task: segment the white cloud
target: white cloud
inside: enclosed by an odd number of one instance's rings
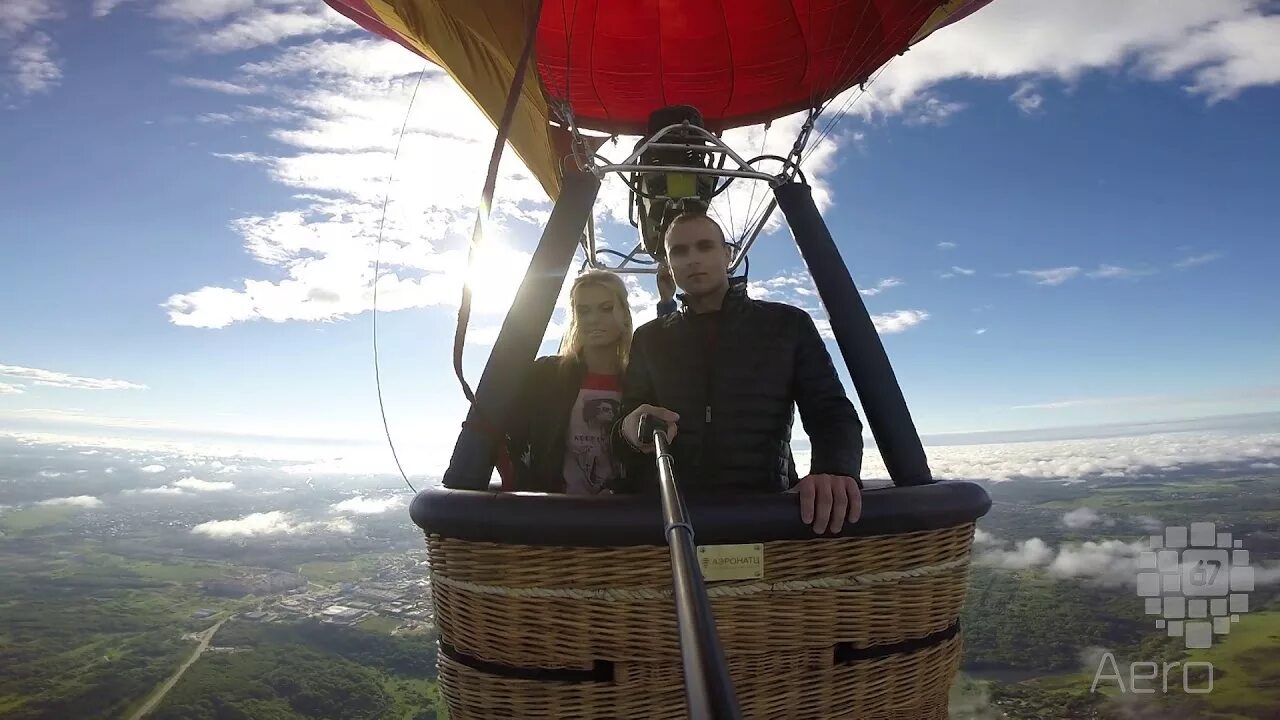
[[[1040,110],[1042,106],[1044,98],[1037,90],[1036,85],[1031,82],[1023,82],[1010,97],[1010,101],[1024,114],[1033,114]]]
[[[1012,570],[1044,568],[1052,575],[1061,578],[1083,578],[1101,581],[1108,584],[1136,583],[1136,561],[1139,553],[1147,549],[1142,543],[1131,543],[1118,540],[1088,541],[1081,543],[1065,543],[1055,548],[1050,546],[1039,537],[1019,541],[1010,549],[1005,541],[988,537],[985,549],[976,554],[975,562],[982,565]]]
[[[167,468],[163,465],[157,464],[152,464],[140,468],[141,472],[149,474],[155,474],[165,472]]]
[[[791,271],[760,281],[748,281],[748,291],[751,297],[763,300],[799,305],[814,302],[818,296],[811,277],[808,273],[801,271]]]
[[[1079,274],[1081,269],[1075,266],[1068,266],[1048,269],[1036,270],[1018,270],[1018,274],[1025,275],[1034,278],[1038,284],[1044,285],[1055,286],[1062,284]]]
[[[181,21],[192,23],[219,21],[237,13],[252,9],[255,4],[255,0],[157,0],[154,11],[156,16],[164,19]],[[257,0],[258,5],[276,5],[281,4],[280,0]]]
[[[957,243],[949,241],[944,241],[937,243],[937,247],[941,249],[953,249],[958,247]]]
[[[40,27],[44,24],[65,17],[60,4],[46,0],[6,0],[0,7],[0,57],[4,58],[5,71],[0,77],[0,88],[11,87],[24,96],[48,91],[58,83],[62,76],[62,69],[54,56],[55,46],[51,36]]]
[[[92,15],[97,18],[107,17],[114,9],[123,4],[133,0],[94,0],[92,8]]]
[[[8,61],[11,81],[23,95],[31,95],[48,91],[58,84],[62,76],[62,70],[53,55],[55,47],[51,37],[43,32],[34,32],[10,50]]]
[[[246,78],[279,79],[294,77],[318,76],[338,86],[350,83],[371,82],[388,89],[392,87],[395,79],[416,75],[422,71],[425,61],[395,43],[366,36],[358,39],[344,42],[320,40],[284,48],[278,53],[266,59],[242,65],[238,72]],[[429,66],[430,77],[441,77],[441,72],[433,66]],[[323,91],[324,87],[314,87],[311,91]],[[353,105],[363,105],[363,100],[357,100]],[[401,102],[401,120],[404,107]]]
[[[317,533],[330,533],[349,534],[354,531],[354,524],[346,518],[323,521],[297,522],[291,514],[281,511],[271,511],[250,514],[234,520],[209,521],[193,526],[191,533],[218,539],[288,534]]]
[[[957,445],[930,444],[928,451],[930,467],[934,477],[940,479],[987,479],[999,482],[1021,479],[1072,481],[1088,478],[1123,477],[1161,473],[1183,466],[1197,464],[1267,462],[1280,460],[1280,434],[1261,433],[1245,434],[1222,432],[1171,432],[1157,434],[1087,439]],[[878,451],[870,450],[864,456],[864,478],[888,478]]]
[[[1079,544],[1069,543],[1060,546],[1056,555],[1048,565],[1048,570],[1051,575],[1062,578],[1086,578],[1108,585],[1136,584],[1136,560],[1140,553],[1148,548],[1141,542],[1127,542],[1112,539],[1101,541],[1087,541]]]
[[[211,491],[222,491],[234,489],[234,483],[229,481],[209,481],[193,477],[186,477],[173,483],[173,486],[181,489],[204,492]]]
[[[46,0],[6,0],[0,7],[0,38],[14,38],[44,22],[61,18],[63,14],[57,3]]]
[[[403,498],[394,497],[386,498],[376,498],[357,496],[332,505],[332,510],[339,512],[348,512],[358,514],[379,514],[397,508],[405,507],[405,502]]]
[[[284,106],[258,105],[251,114],[283,123],[274,138],[299,150],[296,154],[273,157],[241,154],[235,157],[261,165],[276,181],[305,191],[305,207],[241,218],[234,223],[251,255],[281,279],[244,281],[241,287],[210,286],[172,296],[165,305],[175,324],[213,328],[251,320],[290,321],[328,321],[361,313],[373,306],[373,262],[380,252],[383,272],[378,282],[378,309],[389,311],[416,307],[457,306],[466,265],[466,246],[493,129],[462,91],[440,71],[427,72],[409,118],[399,160],[393,164],[392,155],[422,60],[386,41],[364,39],[346,43],[320,41],[287,49],[242,68],[235,86],[260,84],[263,79],[301,81],[303,87],[283,98]],[[500,241],[505,224],[531,217],[532,208],[545,204],[545,194],[511,152],[505,155],[493,219],[472,283],[477,314],[505,313],[522,277],[529,256]],[[381,246],[376,243],[384,193],[390,194]],[[387,174],[394,169],[395,184],[387,188]]]
[[[944,101],[936,97],[927,97],[914,102],[908,110],[908,115],[905,121],[907,125],[930,125],[938,127],[945,125],[949,120],[951,116],[965,109],[966,103]]]
[[[1090,72],[1118,71],[1139,79],[1184,82],[1187,90],[1211,102],[1237,95],[1242,89],[1280,83],[1280,46],[1276,42],[1280,17],[1269,13],[1269,4],[1255,0],[1131,0],[1119,3],[1108,0],[1081,0],[1069,3],[1048,4],[1034,0],[1002,0],[937,33],[892,62],[870,90],[875,96],[861,105],[861,112],[899,112],[932,86],[957,78],[1033,81],[1052,78],[1073,84]]]
[[[1151,532],[1162,531],[1165,525],[1158,519],[1148,515],[1137,515],[1132,520],[1137,523],[1145,530]]]
[[[296,526],[290,522],[288,514],[280,510],[262,513],[253,513],[235,520],[208,521],[192,527],[192,533],[205,535],[215,538],[227,538],[241,536],[265,535],[296,532]]]
[[[1133,269],[1120,266],[1105,264],[1101,264],[1097,269],[1086,273],[1087,277],[1098,279],[1120,279],[1137,277],[1155,274],[1156,271],[1152,269]]]
[[[900,333],[922,323],[929,318],[929,313],[921,310],[898,310],[889,313],[879,314],[872,314],[871,318],[878,334],[885,335]],[[821,336],[829,340],[834,340],[835,336],[829,320],[825,317],[814,317],[815,324]]]
[[[1114,524],[1114,520],[1100,514],[1094,509],[1087,507],[1080,507],[1065,513],[1062,518],[1062,523],[1067,527],[1073,529],[1084,529],[1099,525],[1109,526]]]
[[[1018,542],[1012,550],[998,549],[989,549],[978,554],[974,561],[979,564],[1011,570],[1026,569],[1043,565],[1052,560],[1054,551],[1042,540],[1038,538],[1032,538],[1028,540]]]
[[[211,285],[172,295],[164,305],[173,323],[213,329],[247,321],[328,321],[360,314],[372,306],[373,267],[384,194],[388,196],[378,291],[378,310],[456,306],[460,296],[464,253],[493,138],[492,125],[447,75],[428,65],[411,111],[408,102],[425,62],[397,45],[361,32],[358,39],[343,42],[322,40],[285,48],[242,66],[230,77],[186,82],[223,92],[244,93],[266,90],[279,104],[255,103],[256,111],[205,113],[205,121],[235,122],[265,117],[280,124],[270,135],[289,149],[277,155],[225,152],[221,156],[261,167],[274,181],[297,190],[302,205],[238,219],[233,224],[269,279],[250,277],[236,286]],[[506,310],[529,256],[502,241],[505,229],[519,223],[539,228],[551,209],[541,187],[512,152],[506,152],[502,163],[487,246],[497,257],[482,262],[492,288],[475,287],[478,312],[497,316]],[[732,235],[746,230],[751,210],[762,211],[770,194],[758,183],[738,181],[717,199],[716,209]],[[724,137],[735,147],[785,155],[803,119],[799,115],[774,121],[771,131],[756,127],[732,129]],[[820,209],[832,204],[824,178],[833,166],[837,142],[822,145],[803,163]],[[627,188],[612,178],[603,187],[595,209],[598,220],[627,223]],[[604,153],[626,154],[634,139],[622,138]],[[247,11],[235,6],[217,14],[219,18],[237,18]],[[408,118],[398,160],[392,160],[407,110]],[[765,232],[783,227],[781,213],[774,214]],[[477,317],[481,337],[486,323]]]
[[[975,545],[985,545],[1000,544],[1001,541],[994,535],[980,528],[975,528],[975,532],[973,541]]]
[[[312,532],[321,531],[339,534],[352,534],[355,530],[355,525],[349,518],[338,518],[328,521],[304,524],[307,530]]]
[[[892,334],[899,333],[922,323],[929,318],[929,313],[922,310],[908,309],[910,310],[899,310],[884,314],[872,314],[872,320],[879,334]]]
[[[349,22],[324,4],[292,5],[280,10],[264,7],[255,7],[236,15],[231,22],[213,30],[197,34],[192,45],[196,49],[213,53],[223,53],[276,44],[284,40],[300,37],[308,37],[344,31],[349,28]]]
[[[24,393],[23,386],[19,384],[13,384],[0,382],[0,395],[9,394],[20,394]]]
[[[977,564],[1011,570],[1042,569],[1051,576],[1062,579],[1079,579],[1106,586],[1135,587],[1138,573],[1138,556],[1151,548],[1144,542],[1133,542],[1115,539],[1077,543],[1064,543],[1054,548],[1037,537],[1017,542],[1012,549],[1006,549],[1005,544],[978,552],[974,558]],[[1254,585],[1269,585],[1280,581],[1280,565],[1257,565],[1254,570]]]
[[[279,123],[289,121],[297,118],[299,114],[293,111],[281,108],[269,108],[257,106],[240,105],[233,112],[202,113],[196,117],[197,122],[212,124],[231,124],[249,122],[268,122]]]
[[[950,278],[958,275],[971,276],[976,274],[976,270],[952,265],[950,271],[941,274],[940,277],[944,279]]]
[[[1223,257],[1221,253],[1207,253],[1188,257],[1179,261],[1174,264],[1175,268],[1184,269],[1208,263]]]
[[[229,95],[252,95],[266,93],[268,88],[259,84],[247,84],[220,80],[186,77],[174,78],[175,84],[192,88],[211,91]]]
[[[176,23],[181,30],[182,47],[210,53],[224,53],[274,45],[290,39],[344,32],[351,28],[350,22],[323,4],[300,3],[295,0],[156,0],[152,12],[158,18]],[[96,0],[101,4],[115,6],[121,0]]]
[[[94,508],[102,506],[103,502],[97,497],[85,495],[80,496],[62,497],[43,500],[36,503],[37,505],[46,506],[69,506],[83,508]]]
[[[1182,43],[1168,45],[1148,59],[1148,65],[1156,77],[1170,77],[1190,70],[1193,80],[1187,90],[1207,96],[1212,103],[1235,97],[1243,88],[1280,83],[1280,45],[1275,41],[1280,35],[1280,15],[1245,14],[1201,28]],[[1246,3],[1256,7],[1260,12],[1266,8],[1266,3]]]
[[[8,365],[0,365],[0,376],[17,377],[37,385],[65,388],[96,390],[146,389],[146,385],[120,380],[94,378],[72,375],[55,371]]]
[[[872,287],[861,289],[860,293],[865,296],[874,296],[886,290],[903,284],[899,278],[894,277],[890,277],[882,280],[876,285]]]
[[[987,332],[987,328],[979,328],[975,330],[975,334],[978,335],[982,335],[986,333]]]
[[[126,490],[125,494],[143,494],[166,495],[185,495],[186,493],[182,488],[171,486],[162,486],[160,487],[155,487],[132,490]]]

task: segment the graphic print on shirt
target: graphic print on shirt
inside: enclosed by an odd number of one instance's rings
[[[617,473],[610,449],[609,434],[612,426],[619,416],[621,405],[621,394],[613,377],[589,377],[580,390],[570,415],[566,445],[564,476],[567,494],[599,494]]]

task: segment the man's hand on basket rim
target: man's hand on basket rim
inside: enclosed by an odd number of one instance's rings
[[[840,533],[845,522],[854,523],[860,518],[862,506],[861,492],[856,481],[848,476],[825,474],[811,474],[800,480],[791,490],[800,496],[801,519],[806,524],[811,524],[816,535],[825,532]]]

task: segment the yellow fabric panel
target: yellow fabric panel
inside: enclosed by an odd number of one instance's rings
[[[447,71],[496,127],[500,120],[523,48],[530,15],[536,11],[536,0],[365,0],[381,21],[424,55]],[[557,198],[561,187],[560,159],[552,139],[552,129],[548,122],[550,113],[539,82],[535,56],[529,61],[508,142],[553,200]]]
[[[953,14],[971,4],[972,0],[949,0],[933,12],[925,23],[908,43],[912,45],[922,40],[937,29],[950,18]]]

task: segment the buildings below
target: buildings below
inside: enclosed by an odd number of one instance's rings
[[[273,571],[264,574],[244,573],[238,577],[206,581],[202,584],[205,592],[212,595],[236,598],[248,595],[271,595],[307,586],[307,580],[303,575]]]
[[[285,622],[308,619],[339,625],[355,625],[377,616],[399,624],[395,630],[416,630],[431,626],[433,621],[431,588],[427,573],[427,564],[420,560],[421,552],[415,552],[389,555],[381,559],[370,579],[329,584],[308,582],[262,602],[256,610],[240,613],[239,619],[254,622]]]

